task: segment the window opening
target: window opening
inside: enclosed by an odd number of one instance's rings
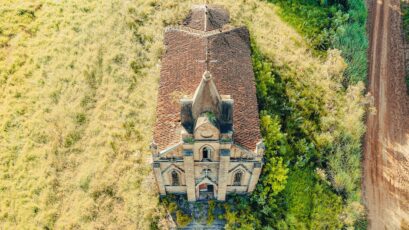
[[[172,171],[171,175],[172,177],[172,186],[179,186],[179,176],[177,172],[176,171]]]
[[[205,160],[209,160],[210,158],[210,149],[206,147],[204,147],[202,151],[202,159]]]
[[[238,186],[242,185],[241,184],[242,176],[243,173],[241,172],[237,172],[234,176],[234,180],[233,185]]]

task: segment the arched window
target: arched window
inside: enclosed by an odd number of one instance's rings
[[[239,171],[240,172],[238,172],[234,174],[234,178],[233,185],[238,186],[242,185],[241,184],[242,178],[243,173]]]
[[[208,160],[210,159],[211,149],[207,147],[204,147],[202,150],[202,159],[204,160]]]
[[[171,175],[172,179],[172,186],[179,186],[179,176],[177,172],[176,171],[172,171]]]

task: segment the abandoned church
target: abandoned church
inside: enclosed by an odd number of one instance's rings
[[[162,58],[162,62],[157,105],[157,117],[151,149],[153,157],[153,169],[160,194],[186,194],[189,201],[212,199],[224,201],[229,193],[251,193],[255,188],[261,172],[264,150],[259,127],[259,118],[254,75],[252,66],[249,33],[246,27],[234,28],[228,24],[229,20],[228,12],[220,6],[206,5],[199,5],[193,7],[181,26],[167,27],[164,37],[166,50]]]

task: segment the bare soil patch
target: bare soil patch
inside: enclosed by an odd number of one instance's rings
[[[369,62],[369,91],[374,97],[374,105],[377,112],[368,115],[367,122],[367,131],[365,139],[364,170],[364,181],[363,181],[365,201],[368,211],[369,229],[406,229],[409,218],[409,101],[404,80],[404,58],[403,39],[401,29],[400,0],[368,0],[369,16],[369,35],[370,39]]]

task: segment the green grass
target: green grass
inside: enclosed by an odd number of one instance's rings
[[[367,56],[368,40],[366,34],[366,24],[367,12],[364,0],[353,0],[341,1],[344,5],[337,3],[338,1],[300,0],[268,0],[280,7],[279,14],[284,20],[294,27],[309,40],[309,45],[321,55],[325,55],[325,51],[331,48],[335,48],[342,51],[342,55],[348,65],[344,73],[344,84],[354,84],[360,81],[366,82],[367,70]]]
[[[367,59],[368,39],[366,34],[366,30],[367,8],[364,0],[347,0],[347,10],[348,20],[338,28],[337,33],[333,41],[333,47],[341,50],[344,57],[348,65],[348,67],[345,72],[345,81],[349,83],[356,83],[360,81],[366,82],[367,74]]]
[[[334,22],[333,21],[338,10],[334,5],[330,7],[320,3],[320,1],[312,0],[270,0],[268,1],[280,7],[279,12],[280,16],[287,22],[294,27],[297,31],[306,36],[309,44],[314,50],[324,51],[331,47],[331,34],[335,28]]]

